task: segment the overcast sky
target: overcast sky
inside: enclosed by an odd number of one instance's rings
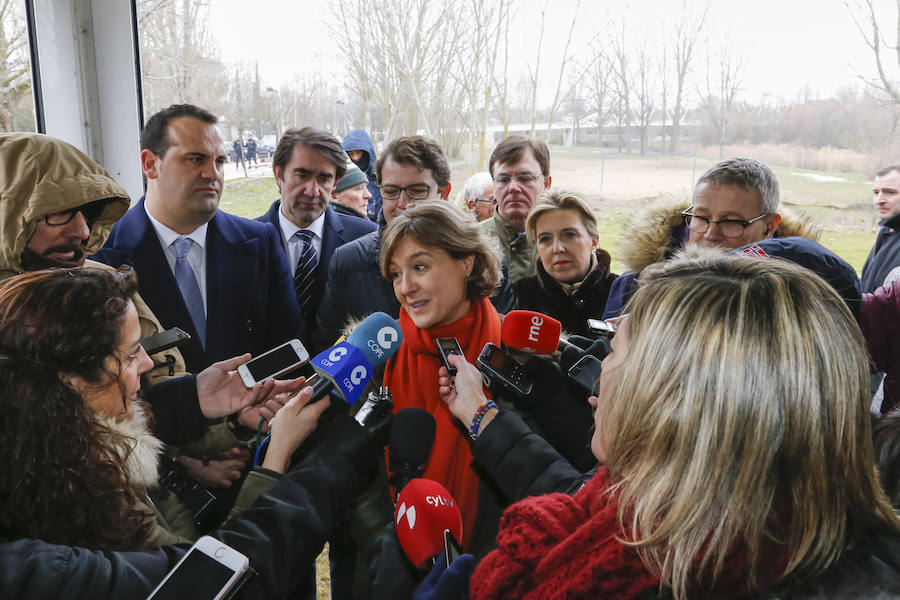
[[[743,96],[748,100],[797,98],[805,88],[824,98],[843,86],[858,83],[857,73],[869,76],[876,73],[870,50],[864,45],[843,0],[712,0],[706,33],[713,49],[726,39],[744,58]],[[339,69],[338,52],[353,50],[336,46],[329,36],[324,19],[331,4],[307,0],[212,0],[210,29],[219,46],[222,59],[228,63],[257,61],[265,85],[276,86],[306,72],[332,73]],[[664,27],[673,21],[672,11],[680,11],[680,2],[657,0],[583,1],[573,48],[583,47],[597,31],[609,27],[610,18],[625,20],[629,38],[637,47],[646,39],[649,48],[659,47]],[[553,0],[549,14],[540,76],[553,85],[575,0]],[[510,39],[511,50],[518,48],[517,68],[524,71],[526,61],[533,62],[543,0],[518,0]],[[893,0],[876,0],[889,32],[896,23],[896,5]],[[687,4],[695,9],[704,3],[686,0]],[[372,10],[377,10],[378,0],[371,0]]]

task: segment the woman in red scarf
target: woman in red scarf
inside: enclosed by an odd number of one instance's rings
[[[504,514],[495,550],[478,565],[470,582],[470,598],[651,598],[660,584],[675,598],[748,597],[771,591],[803,597],[892,597],[898,586],[893,553],[900,539],[900,523],[879,483],[870,432],[867,355],[861,333],[844,301],[828,284],[804,268],[784,261],[708,254],[677,259],[645,271],[604,363],[597,396],[591,398],[596,430],[590,446],[603,467],[576,495],[553,494],[529,498],[511,506]],[[440,372],[440,391],[452,413],[465,423],[483,401],[481,377],[475,368],[454,357],[455,380]],[[484,425],[480,437],[489,438],[493,425]],[[447,570],[448,586],[459,573]],[[431,598],[450,598],[445,589]]]
[[[436,345],[436,338],[456,338],[469,361],[474,362],[486,343],[500,344],[500,318],[488,299],[498,285],[500,273],[499,252],[481,232],[476,222],[446,202],[428,202],[408,209],[394,219],[384,232],[381,254],[382,275],[393,283],[395,295],[401,304],[400,321],[404,338],[398,353],[387,363],[384,380],[392,392],[396,411],[410,407],[424,408],[434,416],[437,426],[433,449],[424,476],[445,486],[458,504],[463,518],[463,545],[468,549],[474,532],[491,542],[499,520],[499,508],[476,526],[476,516],[487,499],[479,497],[479,480],[471,465],[472,457],[465,429],[460,427],[438,394],[437,379],[441,364]]]

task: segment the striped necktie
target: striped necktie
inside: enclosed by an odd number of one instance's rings
[[[174,271],[175,278],[192,320],[201,345],[205,348],[206,317],[202,294],[196,277],[188,261],[187,256],[194,242],[189,238],[180,237],[171,243],[175,250],[176,256]]]
[[[315,278],[315,271],[318,265],[318,257],[312,242],[313,233],[307,230],[299,230],[293,235],[303,242],[303,249],[294,273],[294,284],[298,300],[303,310],[306,311],[312,299],[313,285]]]

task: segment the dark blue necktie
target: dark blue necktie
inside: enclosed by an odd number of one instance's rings
[[[205,347],[206,318],[203,300],[199,285],[187,258],[189,250],[194,242],[190,238],[179,237],[172,244],[176,253],[176,260],[174,270],[175,278],[182,296],[184,300],[201,344]]]
[[[306,310],[312,299],[313,285],[315,277],[315,271],[318,265],[318,258],[312,241],[313,233],[307,230],[299,230],[293,235],[303,242],[303,247],[301,255],[298,261],[294,276],[294,284],[298,300],[302,309]]]

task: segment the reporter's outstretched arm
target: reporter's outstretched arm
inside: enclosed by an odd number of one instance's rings
[[[334,423],[320,447],[286,475],[251,508],[228,522],[213,535],[249,557],[251,564],[258,574],[242,589],[241,596],[253,600],[274,600],[291,597],[305,571],[296,567],[314,560],[341,514],[374,474],[386,437],[383,422],[365,429],[346,416]],[[53,545],[31,539],[0,544],[0,598],[51,598],[58,599],[107,598],[143,600],[182,556],[187,547],[168,547],[148,552],[92,552],[85,549]]]

